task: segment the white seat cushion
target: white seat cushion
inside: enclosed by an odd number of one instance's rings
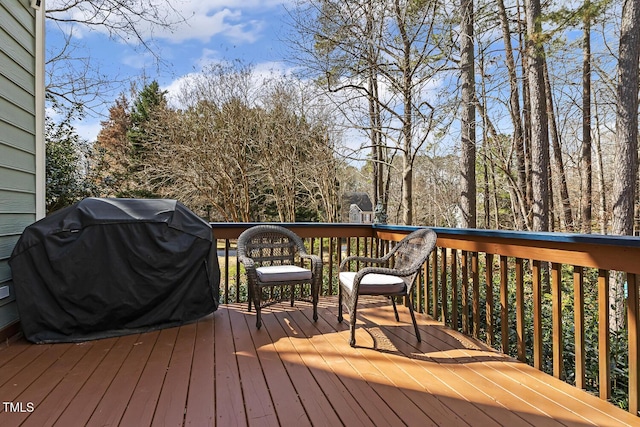
[[[368,295],[396,294],[401,293],[405,290],[405,283],[400,277],[391,275],[371,273],[365,275],[360,282],[359,294]],[[353,284],[356,272],[339,272],[339,279],[349,293],[351,294],[353,290]]]
[[[312,276],[312,271],[301,267],[293,265],[280,265],[278,266],[265,266],[256,268],[259,280],[264,283],[281,282],[295,281],[310,280]]]

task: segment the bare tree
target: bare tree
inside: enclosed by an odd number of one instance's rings
[[[461,192],[460,205],[462,213],[462,228],[476,228],[476,208],[476,137],[475,104],[474,41],[474,7],[473,0],[461,0],[461,38],[460,43],[461,55],[460,64],[462,88],[461,133]]]
[[[46,87],[49,102],[59,108],[75,108],[94,109],[108,101],[105,95],[112,93],[112,88],[126,82],[116,76],[107,76],[100,71],[100,65],[94,61],[75,36],[82,27],[105,33],[109,38],[134,46],[152,54],[159,64],[164,60],[153,44],[154,29],[171,29],[186,19],[170,0],[152,0],[148,1],[136,0],[50,0],[45,3],[47,21],[52,25],[56,25],[63,37],[63,42],[53,48],[49,45],[47,56],[47,78]]]
[[[541,19],[542,14],[540,0],[526,0],[527,44],[527,71],[530,98],[531,118],[532,185],[533,205],[533,231],[549,231],[549,154],[548,121],[546,106],[546,93],[544,83],[543,63],[544,57],[543,37]]]

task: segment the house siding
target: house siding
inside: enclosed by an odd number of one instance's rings
[[[36,76],[36,42],[35,38],[36,26],[35,12],[30,6],[29,0],[0,0],[0,330],[16,322],[18,318],[10,269],[8,263],[10,255],[24,228],[35,221],[36,217]],[[6,291],[10,292],[8,297],[1,297]]]

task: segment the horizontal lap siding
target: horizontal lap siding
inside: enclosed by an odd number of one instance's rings
[[[4,291],[9,290],[11,296],[0,299],[0,331],[17,320],[17,310],[15,305],[11,275],[8,261],[14,246],[25,227],[35,220],[36,165],[35,156],[36,133],[35,104],[35,12],[30,6],[29,0],[0,0],[0,290]]]

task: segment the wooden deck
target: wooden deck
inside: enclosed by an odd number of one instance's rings
[[[21,340],[0,351],[0,426],[136,426],[159,425],[180,426],[304,425],[455,426],[640,425],[638,418],[599,399],[481,345],[425,317],[418,316],[424,342],[417,344],[407,311],[401,309],[401,323],[396,323],[391,306],[381,299],[368,299],[357,334],[358,348],[348,347],[348,325],[336,323],[336,299],[322,298],[319,321],[314,325],[309,304],[298,302],[293,310],[284,303],[263,310],[263,329],[256,330],[254,313],[248,313],[245,305],[229,305],[194,324],[143,334],[76,344],[33,345]]]

